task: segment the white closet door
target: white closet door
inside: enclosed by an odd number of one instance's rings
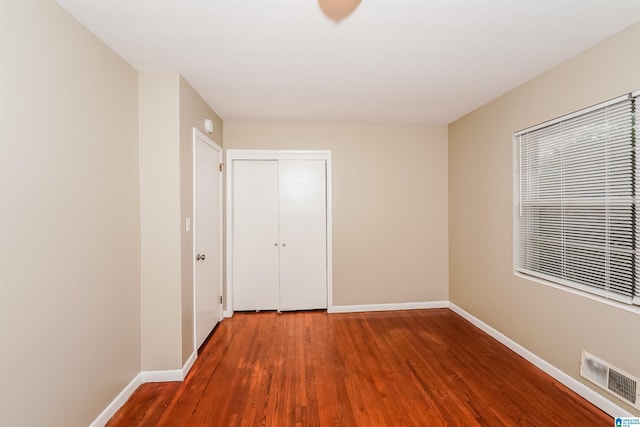
[[[271,310],[279,308],[279,257],[278,214],[278,161],[266,161],[234,160],[233,173],[233,277],[234,284],[233,305],[235,310]]]
[[[280,310],[318,309],[327,307],[326,210],[326,168],[324,160],[279,160],[279,167],[280,249]]]

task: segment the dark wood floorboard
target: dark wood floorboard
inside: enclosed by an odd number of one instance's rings
[[[112,419],[107,426],[496,426],[613,426],[613,419],[448,309],[433,309],[399,312],[332,314],[321,312],[236,314],[233,318],[224,320],[202,350],[190,373],[183,383],[143,384]]]

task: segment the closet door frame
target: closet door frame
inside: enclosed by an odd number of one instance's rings
[[[327,288],[327,312],[334,312],[332,289],[332,215],[331,150],[256,150],[230,149],[226,150],[225,165],[226,195],[226,269],[225,292],[225,317],[232,317],[234,312],[233,301],[233,244],[234,240],[233,231],[233,166],[235,160],[324,160],[326,165],[326,232]]]

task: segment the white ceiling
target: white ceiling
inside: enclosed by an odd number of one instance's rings
[[[260,120],[372,122],[412,124],[447,124],[511,89],[640,20],[640,0],[364,0],[351,16],[336,24],[322,14],[315,0],[57,0],[60,4],[136,69],[143,71],[173,71],[181,73],[224,120]]]

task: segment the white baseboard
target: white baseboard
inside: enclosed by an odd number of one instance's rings
[[[197,351],[194,351],[187,360],[182,369],[170,370],[148,371],[142,371],[140,374],[142,379],[142,383],[162,382],[183,381],[197,359]]]
[[[143,371],[137,374],[136,376],[118,395],[96,419],[91,423],[89,427],[103,427],[117,411],[129,398],[140,385],[145,383],[177,381],[183,381],[195,362],[198,353],[194,351],[190,356],[182,369],[154,371]]]
[[[234,312],[231,310],[224,310],[223,312],[224,318],[229,318],[233,317]]]
[[[144,371],[141,372],[142,379],[142,383],[162,382],[181,381],[183,380],[183,373],[182,369],[177,369],[173,370]]]
[[[182,371],[182,380],[184,380],[191,369],[197,358],[197,351],[194,351],[190,356],[187,361],[184,365]]]
[[[478,319],[453,303],[449,302],[449,308],[492,337],[516,353],[590,402],[594,405],[613,417],[634,417],[632,414],[601,395],[582,383],[515,342],[487,324]]]
[[[419,302],[403,303],[381,304],[351,305],[335,305],[330,308],[329,312],[332,313],[367,312],[380,311],[396,311],[421,309],[440,308],[449,308],[449,301],[432,301],[430,302]]]
[[[118,410],[129,398],[133,393],[142,383],[142,376],[140,372],[134,378],[116,397],[88,427],[101,427],[105,425]]]

